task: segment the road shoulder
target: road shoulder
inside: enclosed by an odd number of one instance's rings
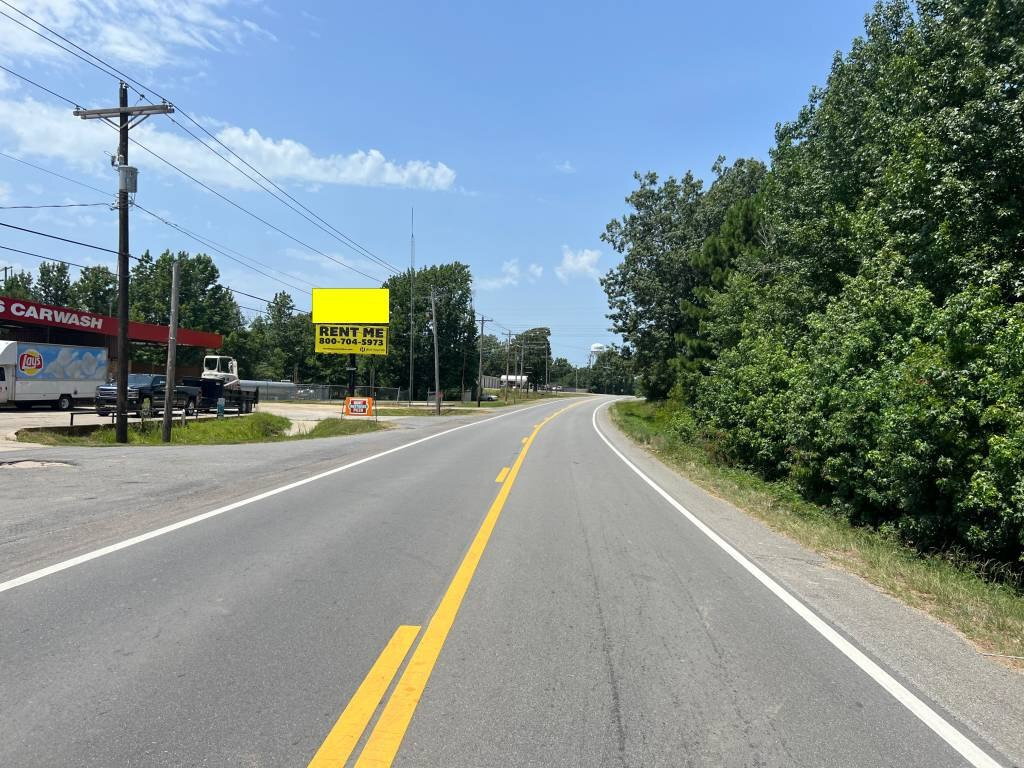
[[[884,667],[1013,760],[1013,766],[1024,763],[1024,678],[979,654],[965,639],[943,623],[890,597],[855,575],[845,572],[825,558],[776,533],[741,510],[695,485],[618,430],[604,407],[598,411],[598,427],[614,446],[678,501]],[[676,514],[667,505],[665,514]]]

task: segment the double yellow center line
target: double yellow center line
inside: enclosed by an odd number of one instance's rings
[[[541,429],[555,417],[584,401],[578,401],[544,418],[523,441],[523,446],[511,468],[497,478],[502,484],[479,529],[366,742],[354,768],[384,768],[392,765],[418,704],[499,517],[531,445]],[[389,642],[310,763],[310,768],[340,768],[345,764],[391,683],[419,631],[417,626],[400,626]]]

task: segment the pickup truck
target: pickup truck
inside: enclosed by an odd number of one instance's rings
[[[165,398],[166,375],[133,373],[128,375],[127,408],[129,412],[134,411],[137,416],[152,416],[162,412]],[[194,386],[176,385],[174,389],[173,405],[177,408],[183,408],[186,414],[191,416],[195,413],[201,394],[200,389]],[[95,393],[95,406],[98,415],[104,416],[116,411],[117,397],[116,384],[111,383],[97,387]]]

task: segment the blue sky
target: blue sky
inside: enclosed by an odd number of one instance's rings
[[[341,231],[400,269],[408,266],[410,209],[415,208],[418,264],[460,260],[472,266],[478,308],[503,328],[552,327],[554,353],[582,363],[591,343],[616,340],[607,330],[605,297],[596,279],[618,261],[599,237],[609,219],[623,214],[634,170],[680,175],[690,168],[706,178],[717,155],[767,157],[776,122],[793,118],[813,85],[825,82],[835,50],[846,50],[862,28],[869,0],[706,3],[379,3],[200,0],[9,0],[16,6],[180,105],[224,142]],[[138,203],[187,228],[290,275],[282,278],[299,286],[365,286],[374,284],[256,222],[133,147],[129,161],[140,168]],[[114,131],[70,116],[70,106],[0,71],[0,150],[111,192],[117,185],[107,157],[117,146]],[[165,119],[154,116],[132,134],[168,159],[308,245],[382,279],[386,272],[271,199]],[[87,107],[115,105],[117,82],[0,17],[0,63]],[[1,212],[0,220],[116,249],[116,214],[102,207]],[[0,206],[103,201],[107,198],[0,157]],[[205,250],[189,238],[136,212],[132,222],[132,251]],[[309,308],[309,296],[215,254],[225,284],[260,297],[288,289],[301,309]],[[113,263],[103,254],[3,230],[0,244],[85,264]],[[38,260],[0,251],[0,263],[36,269]],[[259,308],[257,300],[239,297],[243,305]]]

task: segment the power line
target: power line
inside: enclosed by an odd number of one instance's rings
[[[229,160],[193,132],[172,117],[167,118],[174,124],[217,157],[275,199],[330,236],[361,256],[368,258],[395,275],[400,271],[388,262],[377,256],[325,221],[236,153],[222,141],[180,108],[176,108],[180,112],[223,148],[275,189],[281,192],[288,200],[283,199]],[[287,201],[292,200],[302,211]]]
[[[272,267],[235,251],[238,257],[233,256],[221,249],[228,246],[222,246],[195,233],[135,203],[134,206],[148,215],[166,225],[182,233],[210,249],[231,260],[263,276],[303,293],[310,294],[310,291],[264,272],[241,259],[246,259],[273,271],[279,271]],[[315,287],[313,283],[286,273],[282,273]]]
[[[134,138],[128,138],[131,142],[179,173],[244,213],[310,251],[315,253],[341,266],[374,282],[382,282],[379,278],[366,273],[308,244],[273,224],[196,178]],[[12,71],[17,76],[77,107],[77,103]],[[111,129],[118,130],[117,126],[110,124]]]
[[[61,241],[92,249],[117,255],[118,251],[78,241],[39,231],[0,222],[0,226],[28,233]]]
[[[0,65],[0,69],[40,89],[78,109],[80,105],[73,101],[21,74],[12,70],[5,66]]]
[[[230,292],[250,298],[258,300],[268,304],[272,303],[272,300],[268,299],[248,293],[235,289],[225,286]]]
[[[57,42],[46,36],[3,11],[0,11],[1,15],[35,35],[72,55],[103,73],[116,79],[116,75]],[[43,28],[77,48],[78,46],[31,17],[5,0],[0,0],[5,5],[33,22]]]
[[[268,305],[273,301],[226,286],[224,287],[232,293],[261,301]],[[311,313],[305,312],[297,308],[293,308],[292,312],[302,315],[307,315]],[[248,309],[265,314],[270,314],[265,311],[247,307],[240,307],[241,308]]]
[[[136,139],[130,138],[131,142],[200,186],[246,214],[308,250],[318,254],[339,265],[375,282],[381,282],[378,278],[370,275],[306,243],[280,228],[274,225],[206,184],[141,143]]]
[[[172,117],[168,119],[210,151],[274,198],[349,248],[379,264],[389,271],[396,274],[400,272],[396,267],[378,256],[335,227],[298,200],[239,155],[183,109],[175,105],[176,110],[220,146],[271,186],[310,215],[312,219],[258,182]],[[102,65],[102,67],[78,54],[1,11],[2,15],[109,76],[123,79],[134,84],[133,88],[142,99],[148,100],[143,91],[148,91],[167,103],[172,103],[167,98],[41,22],[5,0],[0,0],[5,5],[48,32]]]
[[[51,175],[69,182],[97,192],[101,194],[108,194],[108,192],[93,186],[38,165],[32,163],[4,152],[0,151],[0,156]]]
[[[56,262],[86,270],[86,266],[72,262],[42,255],[7,246],[0,245],[0,250],[4,250],[29,256],[43,260]]]
[[[230,250],[238,256],[277,272],[289,276],[313,286],[311,282],[269,266],[211,239],[202,237],[187,229],[156,214],[136,202],[132,204],[147,214],[168,226],[177,230],[218,253],[238,263],[247,268],[296,290],[308,293],[306,290],[287,282],[266,274],[246,263],[242,262],[220,249]],[[74,184],[102,193],[102,190],[75,179],[0,151],[1,156]]]
[[[110,203],[70,203],[66,204],[52,204],[46,205],[42,204],[36,205],[0,205],[0,210],[46,209],[70,208],[89,207],[98,207],[96,206],[110,207]]]
[[[105,265],[93,265],[93,267],[39,254],[8,246],[0,245],[0,250],[16,253],[48,261],[59,263],[78,268],[83,270]],[[223,285],[225,289],[232,293],[255,299],[270,304],[270,300]],[[239,305],[239,308],[264,314],[270,314],[263,310]],[[300,314],[308,314],[303,313],[299,310],[294,310]]]
[[[17,253],[46,261],[53,261],[59,264],[65,264],[76,267],[80,269],[86,269],[93,268],[82,264],[78,264],[73,261],[69,261],[39,254],[8,246],[0,246],[0,251],[9,251],[12,253]],[[270,304],[269,300],[224,285],[224,289],[240,296],[247,296],[251,299],[255,299]],[[255,307],[245,306],[236,302],[240,309],[245,309],[251,312],[258,312],[261,314],[270,314],[264,309],[258,309]],[[110,276],[115,276],[113,271]],[[296,309],[301,314],[305,314]]]

